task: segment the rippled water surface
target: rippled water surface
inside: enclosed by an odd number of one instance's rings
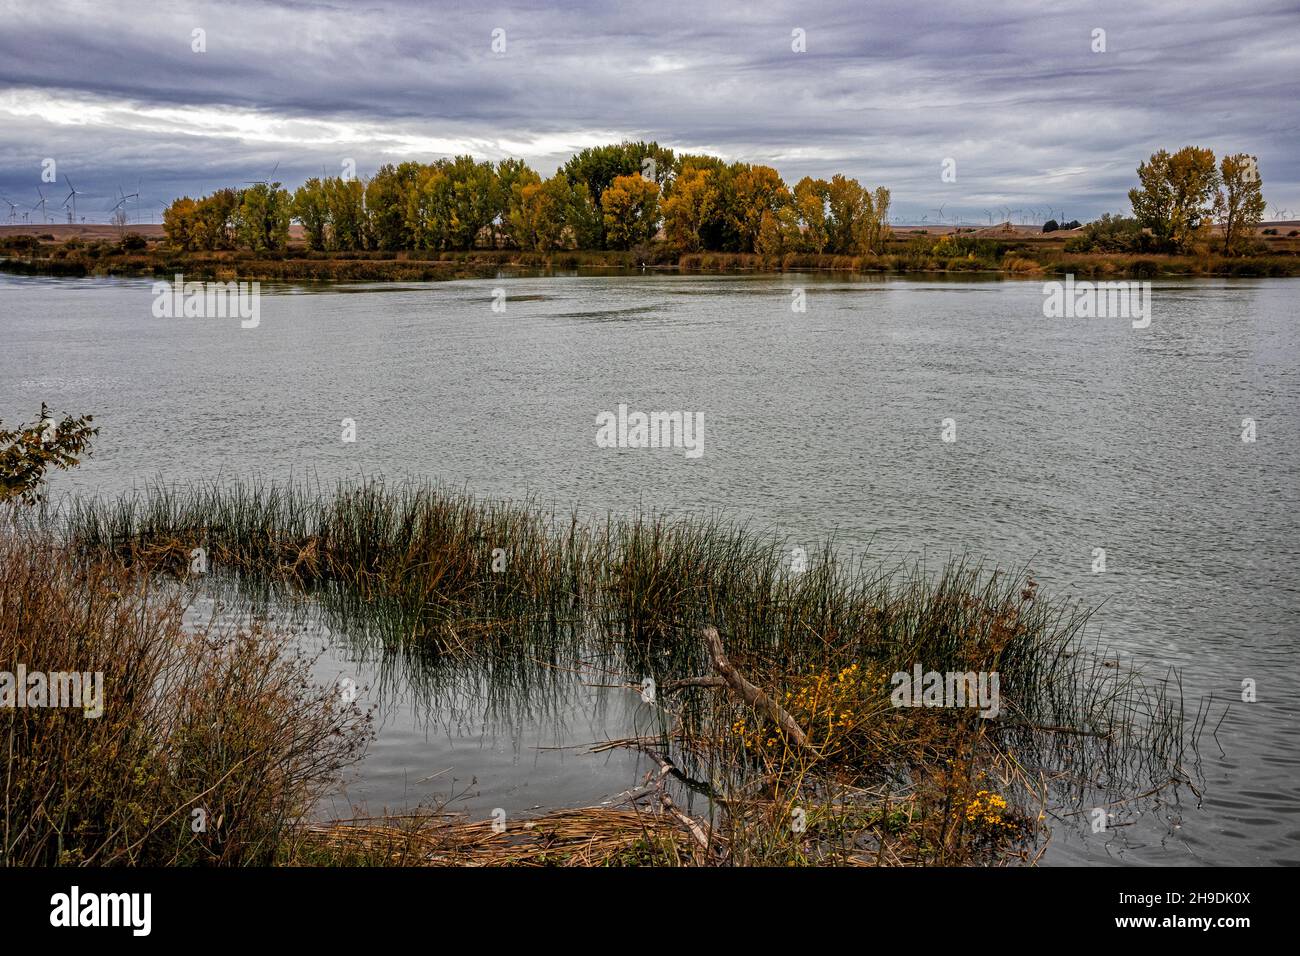
[[[676,514],[722,512],[810,546],[833,531],[841,548],[887,560],[969,553],[1004,567],[1029,565],[1048,594],[1097,605],[1093,635],[1159,672],[1178,666],[1188,698],[1214,694],[1222,724],[1202,742],[1203,804],[1186,799],[1173,832],[1153,828],[1055,841],[1048,862],[1189,863],[1300,863],[1300,589],[1300,359],[1295,280],[1157,281],[1151,328],[1135,331],[1126,319],[1043,319],[1041,283],[748,277],[572,276],[333,288],[263,287],[260,326],[244,331],[236,320],[154,319],[148,281],[0,279],[0,421],[31,421],[43,399],[60,411],[93,412],[102,430],[94,457],[56,489],[113,493],[151,478],[429,476],[485,497],[533,498],[593,515],[649,508]],[[449,794],[473,811],[596,803],[638,783],[636,759],[625,753],[587,755],[574,745],[633,733],[642,718],[635,693],[596,687],[591,675],[570,675],[522,709],[476,695],[473,675],[431,697],[363,659],[351,641],[313,629],[332,649],[322,672],[356,673],[382,707],[381,735],[339,802],[395,807]],[[706,451],[598,449],[595,417],[624,403],[632,409],[703,411]],[[1242,679],[1257,681],[1259,702],[1240,703]],[[791,312],[794,288],[807,289],[807,313]],[[356,421],[357,442],[340,442],[342,419]],[[1107,571],[1093,574],[1094,548],[1105,548]],[[1255,420],[1257,441],[1241,441],[1245,418]],[[945,418],[955,421],[956,441],[940,440]],[[506,290],[504,313],[491,308],[496,288]]]

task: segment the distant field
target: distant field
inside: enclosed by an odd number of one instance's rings
[[[37,224],[0,225],[0,237],[30,235],[41,237],[52,236],[55,241],[63,241],[75,237],[94,240],[117,241],[126,233],[134,233],[150,238],[160,239],[164,237],[162,224],[134,224],[121,229],[117,226],[106,224]]]
[[[40,237],[52,236],[54,241],[63,241],[75,237],[89,240],[118,241],[123,235],[133,233],[152,239],[163,239],[165,234],[162,224],[130,224],[122,228],[109,224],[66,224],[30,224],[0,225],[0,238],[12,236],[33,235]],[[295,225],[290,228],[291,238],[300,240],[302,236],[302,227]]]

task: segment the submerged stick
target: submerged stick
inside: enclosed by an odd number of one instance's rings
[[[653,781],[648,781],[646,786],[653,786],[658,792],[660,802],[666,811],[685,827],[702,851],[707,855],[712,850],[711,829],[708,834],[700,823],[679,809],[664,786],[666,777],[680,773],[672,763],[663,754],[642,745],[642,750],[660,765],[660,771]]]

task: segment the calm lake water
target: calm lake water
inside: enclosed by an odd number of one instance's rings
[[[793,277],[565,276],[323,288],[262,287],[259,326],[241,330],[239,320],[154,319],[149,281],[0,279],[0,421],[32,421],[43,399],[59,412],[93,412],[102,431],[92,460],[54,483],[58,492],[116,493],[152,478],[420,476],[438,479],[483,497],[533,498],[564,511],[724,513],[811,547],[833,531],[841,549],[886,561],[967,553],[1004,567],[1032,567],[1046,595],[1099,605],[1091,635],[1159,673],[1180,667],[1188,701],[1213,693],[1222,724],[1202,741],[1203,803],[1187,793],[1172,829],[1144,823],[1087,839],[1072,831],[1053,841],[1047,863],[1300,863],[1300,350],[1296,303],[1300,280],[1156,281],[1151,327],[1135,331],[1127,319],[1044,319],[1042,283]],[[381,734],[334,807],[394,808],[451,796],[473,813],[597,803],[639,783],[637,757],[622,752],[590,756],[574,745],[629,735],[647,722],[636,693],[592,687],[599,679],[573,675],[524,709],[477,695],[474,675],[431,696],[368,660],[345,635],[309,630],[331,648],[322,675],[352,674],[381,709]],[[619,408],[704,412],[704,450],[597,448],[596,417]],[[1258,703],[1241,703],[1242,680],[1258,683]],[[807,312],[791,311],[795,289],[806,289]],[[356,442],[341,441],[343,419],[356,422]],[[1093,574],[1095,548],[1105,548],[1106,572]],[[1243,442],[1243,418],[1255,422],[1256,441]],[[945,418],[955,423],[955,442],[942,440]]]

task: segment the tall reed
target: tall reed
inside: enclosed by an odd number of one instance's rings
[[[655,702],[656,724],[650,728],[711,805],[744,831],[757,804],[736,813],[727,801],[758,786],[777,817],[814,792],[825,809],[832,778],[890,801],[900,792],[925,827],[910,826],[900,857],[952,863],[970,843],[1035,828],[993,826],[980,781],[1013,797],[1023,819],[1030,805],[1047,805],[1048,789],[1117,796],[1137,785],[1185,778],[1183,763],[1203,715],[1187,720],[1176,684],[1150,680],[1106,649],[1086,642],[1087,612],[1043,599],[1028,572],[1002,573],[958,558],[937,569],[844,561],[829,540],[797,572],[782,541],[719,518],[672,519],[648,514],[589,522],[524,503],[484,502],[425,483],[361,481],[336,486],[235,482],[181,488],[157,486],[118,499],[74,499],[54,519],[80,552],[184,574],[194,549],[203,547],[214,569],[303,588],[363,615],[382,605],[401,619],[391,638],[418,659],[488,659],[501,688],[533,686],[537,666],[566,666],[591,655],[634,688],[650,680],[671,691]],[[1000,714],[987,720],[967,708],[915,709],[889,707],[891,677],[919,666],[925,671],[996,674],[1000,682]],[[801,749],[740,699],[696,679],[714,673],[700,630],[708,625],[720,630],[732,661],[809,727],[817,746]],[[802,844],[773,818],[765,823],[761,862]]]

